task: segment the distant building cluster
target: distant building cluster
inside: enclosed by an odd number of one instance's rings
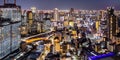
[[[72,8],[69,10],[60,10],[57,8],[56,8],[52,10],[39,10],[35,9],[37,10],[34,9],[35,10],[34,13],[32,11],[33,9],[26,10],[22,10],[22,14],[24,17],[25,18],[21,21],[26,25],[29,26],[27,25],[31,26],[30,25],[34,26],[33,25],[39,26],[41,27],[36,27],[36,29],[30,29],[32,30],[36,30],[38,33],[38,31],[40,32],[44,32],[41,30],[45,29],[44,31],[46,30],[59,28],[68,27],[74,26],[74,23],[78,25],[76,26],[82,26],[79,24],[82,20],[86,20],[87,21],[83,23],[88,23],[90,22],[90,24],[87,25],[91,25],[93,25],[93,23],[98,31],[99,29],[99,31],[103,29],[104,30],[106,30],[104,29],[108,26],[103,23],[108,21],[106,20],[109,20],[107,16],[108,16],[108,9],[104,10],[76,10],[73,8]],[[116,11],[115,9],[114,14],[114,15],[118,17],[116,17],[119,21],[120,11]],[[37,24],[33,24],[36,22],[37,22]],[[84,26],[88,26],[86,25],[84,25]],[[29,30],[30,26],[28,29]],[[38,22],[39,20],[39,24]],[[31,31],[27,31],[29,32]],[[119,26],[119,23],[118,24]],[[99,27],[100,26],[102,27]]]
[[[81,28],[81,26],[83,30],[82,31],[86,30],[91,31],[94,33],[103,33],[100,35],[104,35],[112,39],[116,37],[120,34],[120,11],[117,11],[110,7],[105,10],[76,10],[73,8],[72,8],[68,10],[61,10],[57,8],[56,8],[52,10],[37,10],[37,8],[35,7],[31,7],[31,9],[26,10],[22,10],[20,6],[16,5],[16,0],[15,0],[14,4],[4,3],[4,5],[0,6],[0,59],[3,58],[12,52],[18,49],[19,49],[21,40],[20,41],[21,37],[29,37],[27,36],[43,33],[49,31],[59,31],[65,29],[63,28],[67,28],[69,30],[76,30]],[[6,2],[6,0],[3,1]],[[118,42],[120,43],[119,41]]]

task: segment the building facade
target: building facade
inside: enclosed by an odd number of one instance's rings
[[[19,49],[21,40],[20,41],[21,38],[19,28],[21,25],[21,10],[20,6],[15,5],[17,4],[12,4],[6,3],[4,5],[0,6],[0,12],[1,10],[0,17],[0,59],[4,58],[6,56],[16,50]]]

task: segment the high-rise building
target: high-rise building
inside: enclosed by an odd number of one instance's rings
[[[56,8],[54,10],[54,21],[58,21],[59,19],[59,11],[58,10],[60,9]]]
[[[37,32],[39,33],[43,32],[43,22],[44,12],[43,11],[39,11],[39,15],[38,13],[39,16],[36,18],[40,18],[39,19],[37,23]]]
[[[11,40],[12,42],[11,37],[11,32],[10,34],[11,30],[10,26],[11,28],[10,23],[10,19],[6,19],[0,18],[0,59],[1,59],[11,52],[11,42],[12,44]],[[8,24],[5,24],[6,23]]]
[[[4,4],[5,5],[0,6],[0,11],[3,13],[0,13],[1,17],[0,15],[0,60],[2,60],[2,58],[3,58],[12,52],[18,49],[20,46],[19,47],[21,40],[20,41],[21,38],[19,28],[21,24],[21,7],[16,5],[16,0],[15,1],[12,5],[12,3],[6,3],[6,0],[3,1],[5,1]]]
[[[28,31],[30,34],[32,30],[32,26],[34,22],[33,18],[34,20],[32,11],[28,11],[27,14],[27,15],[28,27],[27,25],[28,29]]]
[[[44,16],[44,12],[42,11],[40,11],[39,14],[40,21],[42,21]]]
[[[22,15],[22,18],[21,16],[22,22],[21,22],[23,25],[27,23],[27,10],[23,10],[21,11]]]
[[[115,34],[116,36],[116,21],[117,21],[116,17],[114,13],[114,9],[111,7],[107,9],[107,11],[108,17],[107,15],[108,20],[107,23],[109,28],[108,31],[109,29],[108,36],[111,40]]]
[[[71,8],[69,14],[70,12],[70,16],[73,16],[74,14],[74,8]]]
[[[69,20],[74,20],[75,19],[74,16],[75,16],[74,12],[74,8],[71,8],[69,12]]]
[[[20,29],[21,35],[22,37],[27,35],[28,33],[27,20],[27,11],[26,10],[22,10],[21,23]]]
[[[27,11],[27,15],[28,25],[32,25],[33,23],[33,15],[32,11]]]

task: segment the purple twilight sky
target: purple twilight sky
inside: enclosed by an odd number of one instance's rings
[[[72,8],[79,9],[95,9],[93,10],[98,9],[107,9],[105,8],[109,6],[113,6],[116,8],[114,9],[120,10],[120,0],[17,0],[17,4],[20,5],[21,5],[22,9],[28,9],[32,6],[38,7],[36,8],[39,9],[52,9],[56,8],[63,9],[68,9]],[[3,3],[3,0],[0,0],[0,5],[4,4]],[[12,0],[8,0],[9,3],[10,1],[10,3],[14,1]]]

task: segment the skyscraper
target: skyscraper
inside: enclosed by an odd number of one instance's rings
[[[13,4],[11,3],[6,3],[6,0],[3,1],[5,1],[3,6],[2,4],[0,7],[1,10],[0,11],[3,13],[0,13],[1,17],[0,15],[0,60],[4,60],[1,58],[3,58],[12,52],[16,50],[20,47],[20,41],[21,43],[20,39],[21,39],[19,28],[21,24],[21,7],[17,5],[16,4],[16,0]]]
[[[54,11],[54,21],[58,21],[59,19],[59,13],[58,8],[55,8]]]
[[[108,15],[107,19],[108,17],[108,21],[107,21],[109,29],[107,30],[109,30],[108,35],[108,36],[111,40],[113,36],[116,35],[116,17],[114,13],[114,9],[111,7],[110,6],[107,10]]]

